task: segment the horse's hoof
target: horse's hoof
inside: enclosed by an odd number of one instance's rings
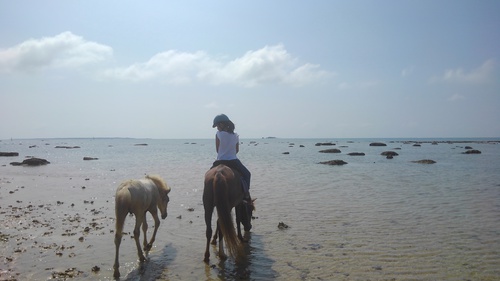
[[[211,244],[213,245],[217,245],[217,241],[216,240],[212,240]]]
[[[117,279],[120,277],[120,272],[119,271],[115,271],[113,276],[116,280]]]

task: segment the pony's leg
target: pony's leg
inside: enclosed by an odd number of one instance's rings
[[[206,237],[207,241],[206,244],[206,248],[204,257],[204,261],[208,263],[209,261],[210,254],[209,249],[210,241],[212,234],[212,229],[211,222],[214,206],[209,206],[209,204],[204,202],[205,208],[205,213],[206,233]]]
[[[143,223],[145,220],[145,214],[135,214],[136,218],[136,221],[134,229],[134,237],[138,253],[139,260],[142,262],[146,260],[146,259],[144,256],[142,249],[140,245],[139,239],[140,233],[140,228]]]
[[[149,250],[147,242],[147,233],[148,225],[146,217],[146,214],[144,214],[144,219],[142,224],[143,238],[143,247],[144,251],[148,251]]]
[[[157,212],[152,212],[154,213],[151,213],[154,219],[155,223],[154,231],[152,236],[150,242],[146,245],[145,250],[149,251],[152,247],[153,243],[154,243],[156,234],[158,229],[160,225],[160,220],[157,214]],[[145,234],[144,234],[145,236],[147,235]]]

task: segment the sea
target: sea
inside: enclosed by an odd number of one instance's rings
[[[159,174],[171,188],[167,219],[161,221],[155,243],[145,263],[139,263],[133,238],[134,216],[127,217],[119,255],[121,280],[500,280],[500,139],[483,138],[461,139],[285,139],[279,138],[241,139],[239,158],[252,173],[250,191],[256,206],[251,231],[244,236],[249,240],[243,245],[246,258],[221,260],[216,254],[218,248],[211,246],[211,261],[203,262],[206,239],[202,199],[204,175],[216,158],[215,141],[211,139],[68,138],[62,139],[0,140],[0,152],[18,152],[20,156],[0,157],[0,219],[4,222],[0,232],[0,280],[113,280],[114,244],[114,196],[117,187],[123,180],[141,178],[148,174]],[[21,162],[28,157],[45,158],[50,164],[35,167],[13,166],[10,162]],[[152,234],[154,222],[148,214],[148,237]],[[342,160],[345,165],[327,165],[320,162]],[[391,160],[382,154],[387,151],[398,153]],[[434,160],[433,164],[415,163],[420,160]],[[322,153],[327,149],[339,149],[334,153]],[[365,154],[353,157],[352,152]],[[371,146],[376,142],[386,146]],[[465,153],[472,150],[481,153]]]

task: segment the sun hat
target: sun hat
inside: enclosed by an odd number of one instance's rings
[[[225,122],[230,122],[230,119],[224,114],[220,114],[216,116],[213,121],[213,128],[215,128],[216,127],[218,123]]]

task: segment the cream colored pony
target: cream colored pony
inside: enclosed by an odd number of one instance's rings
[[[115,199],[116,229],[114,241],[116,248],[114,268],[114,278],[120,277],[119,266],[119,249],[122,238],[122,233],[125,220],[127,214],[134,214],[136,219],[134,231],[133,233],[138,252],[139,260],[142,262],[146,260],[139,243],[140,230],[141,224],[144,235],[143,245],[146,252],[150,250],[154,241],[160,222],[156,209],[160,210],[162,219],[167,218],[167,207],[169,200],[168,194],[170,189],[162,178],[158,176],[148,175],[145,179],[133,180],[129,180],[122,183],[117,189]],[[148,244],[146,234],[148,227],[146,217],[146,212],[150,212],[153,217],[155,222],[155,226],[153,234]]]

